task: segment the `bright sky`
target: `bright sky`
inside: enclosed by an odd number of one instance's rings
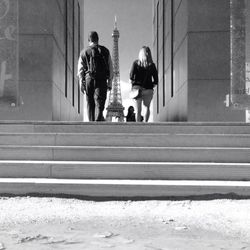
[[[119,41],[120,75],[121,82],[122,102],[125,109],[124,115],[127,115],[127,107],[134,103],[128,96],[129,91],[131,86],[128,82],[129,78],[129,72],[133,61],[138,58],[138,54],[140,49],[144,44],[152,48],[152,0],[84,0],[84,46],[87,46],[87,38],[90,30],[94,30],[98,32],[99,36],[99,43],[107,47],[112,55],[112,49],[113,41],[111,37],[114,26],[115,14],[117,17],[117,24],[120,35]]]

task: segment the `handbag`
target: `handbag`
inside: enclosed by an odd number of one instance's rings
[[[134,84],[136,85],[133,85],[131,90],[129,94],[129,95],[131,99],[135,99],[139,97],[140,97],[141,93],[141,90],[144,88],[142,87],[141,86]],[[149,74],[149,70],[147,70],[145,77],[143,81],[143,82],[142,86],[143,86]]]
[[[140,95],[140,90],[142,89],[141,86],[137,85],[134,85],[130,91],[129,96],[131,99],[135,99],[139,97]]]

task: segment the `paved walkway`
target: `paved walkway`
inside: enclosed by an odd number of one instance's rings
[[[113,249],[120,250],[174,250],[239,249],[250,249],[250,200],[242,200],[182,201],[118,201],[100,202],[86,201],[73,199],[18,197],[14,198],[0,198],[0,249],[23,250],[33,249],[44,250],[50,249],[87,250]]]

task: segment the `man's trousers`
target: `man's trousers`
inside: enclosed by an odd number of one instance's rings
[[[103,113],[107,96],[107,84],[106,80],[95,80],[91,78],[87,78],[86,81],[86,94],[87,108],[89,121],[104,121]]]

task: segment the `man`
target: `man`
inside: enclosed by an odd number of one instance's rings
[[[82,92],[86,94],[87,108],[89,121],[104,121],[103,113],[107,96],[107,90],[111,90],[112,86],[113,70],[112,62],[109,50],[106,47],[99,45],[99,39],[98,35],[96,31],[92,31],[89,33],[88,40],[89,45],[85,50],[81,51],[78,63],[78,73],[80,85]]]

